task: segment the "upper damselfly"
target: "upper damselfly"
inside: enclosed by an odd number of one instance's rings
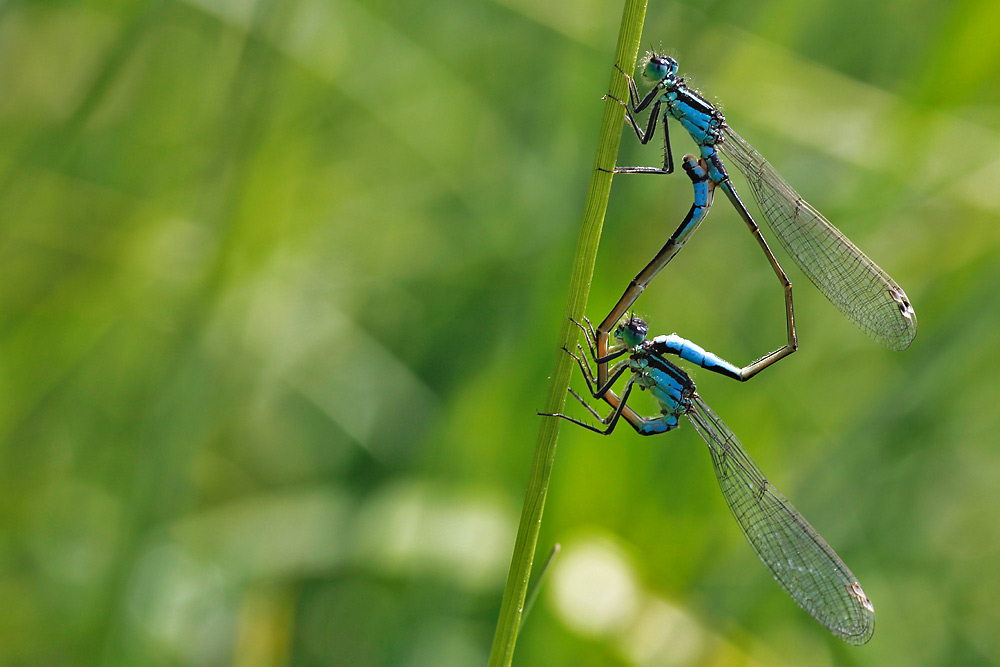
[[[846,643],[864,645],[872,636],[875,618],[873,605],[850,570],[791,503],[769,482],[735,435],[697,394],[695,384],[685,372],[665,358],[668,353],[728,377],[739,379],[739,368],[676,334],[646,339],[648,328],[644,321],[634,316],[623,319],[613,330],[614,343],[609,354],[602,357],[596,354],[596,333],[590,325],[582,326],[592,359],[600,366],[626,354],[631,356],[613,366],[607,384],[597,384],[581,346],[579,356],[570,353],[577,361],[594,398],[603,399],[613,406],[612,412],[604,418],[573,390],[569,390],[605,427],[599,428],[563,414],[551,414],[602,434],[610,434],[622,417],[642,436],[663,433],[677,428],[681,415],[689,419],[708,446],[722,495],[754,550],[788,594],[818,622]],[[642,417],[626,404],[636,386],[651,393],[661,406],[659,417]],[[627,370],[631,372],[619,398],[611,388]]]
[[[760,233],[756,222],[738,195],[721,158],[733,163],[747,180],[764,219],[801,270],[834,305],[870,337],[892,350],[903,350],[914,340],[917,324],[915,313],[904,291],[891,278],[811,205],[804,201],[773,167],[729,126],[720,110],[684,83],[673,57],[651,52],[643,68],[644,77],[654,82],[653,88],[641,98],[633,78],[623,71],[628,83],[630,103],[616,100],[625,107],[626,119],[643,145],[651,140],[662,117],[665,161],[661,167],[615,167],[615,173],[639,173],[670,174],[675,168],[670,144],[668,119],[673,118],[681,124],[699,148],[701,167],[710,183],[721,188],[760,243],[785,291],[788,345],[747,367],[755,372],[795,350],[795,339],[790,286]],[[626,313],[649,281],[680,249],[675,238],[680,232],[685,239],[698,226],[685,221],[661,252],[639,274],[604,321],[597,328],[599,353],[606,353],[609,331]],[[650,114],[643,130],[635,115],[650,107]],[[697,222],[704,218],[712,201],[710,197],[697,214]],[[686,156],[684,163],[688,175],[693,158]],[[606,379],[606,368],[599,368],[599,379]],[[743,380],[753,375],[745,372]]]

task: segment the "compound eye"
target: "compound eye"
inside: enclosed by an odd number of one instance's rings
[[[659,81],[677,72],[677,64],[675,60],[667,56],[662,56],[654,55],[649,60],[646,66],[644,74],[648,78]]]
[[[633,315],[624,320],[618,324],[615,330],[615,338],[624,344],[629,347],[635,347],[642,344],[645,339],[648,332],[648,326],[645,321]]]

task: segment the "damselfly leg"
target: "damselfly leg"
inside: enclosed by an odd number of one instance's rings
[[[756,372],[790,353],[796,348],[790,284],[732,183],[720,156],[735,164],[746,179],[763,216],[781,244],[803,272],[834,305],[870,337],[891,349],[902,350],[909,346],[915,336],[917,324],[915,313],[905,293],[891,278],[813,207],[803,200],[764,158],[729,126],[720,110],[688,86],[678,74],[677,61],[667,56],[651,52],[644,66],[644,76],[655,84],[641,99],[634,78],[619,68],[628,83],[629,103],[614,99],[625,107],[626,121],[643,145],[653,138],[657,123],[663,124],[665,153],[662,167],[616,167],[615,173],[663,174],[672,172],[668,118],[679,122],[699,148],[701,163],[714,183],[722,187],[731,203],[757,240],[786,293],[786,322],[788,342],[785,347],[758,361]],[[644,130],[635,116],[648,108],[650,112]]]
[[[569,390],[605,428],[600,428],[563,414],[551,414],[602,434],[610,434],[622,417],[641,435],[651,435],[676,429],[680,415],[687,416],[707,445],[723,496],[752,548],[786,592],[816,620],[843,641],[858,645],[866,643],[872,636],[875,618],[873,605],[848,567],[785,497],[766,478],[735,435],[697,394],[695,384],[686,373],[665,358],[668,353],[696,363],[701,367],[737,379],[739,369],[689,341],[674,335],[646,339],[647,327],[643,320],[630,316],[613,330],[617,348],[630,352],[626,368],[631,371],[620,399],[609,387],[596,387],[581,345],[581,356],[574,355],[593,395],[612,405],[612,413],[603,418],[579,395]],[[627,405],[636,385],[652,394],[660,406],[660,416],[643,418]],[[588,327],[580,325],[591,343]],[[599,361],[591,344],[592,359]],[[614,374],[615,382],[624,371]]]

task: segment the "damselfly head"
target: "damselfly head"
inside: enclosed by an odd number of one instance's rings
[[[666,55],[653,52],[647,54],[647,61],[643,73],[646,78],[656,81],[660,81],[668,77],[676,74],[678,69],[678,64],[675,59]]]
[[[629,347],[635,347],[641,345],[648,333],[648,325],[644,320],[631,314],[621,320],[616,327],[613,334],[615,339]]]

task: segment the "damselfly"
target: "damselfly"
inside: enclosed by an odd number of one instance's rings
[[[593,361],[605,364],[629,352],[631,356],[613,366],[607,384],[597,384],[581,346],[579,355],[566,351],[576,359],[593,396],[614,406],[612,412],[604,418],[574,391],[570,391],[605,427],[599,428],[563,414],[551,414],[605,435],[612,432],[622,417],[639,433],[646,436],[676,429],[680,416],[686,416],[707,444],[724,498],[754,550],[786,592],[809,614],[832,633],[849,644],[864,644],[872,637],[875,617],[872,603],[848,567],[785,497],[770,483],[730,429],[701,399],[690,376],[664,357],[669,353],[730,378],[739,379],[739,368],[675,334],[647,339],[648,325],[642,320],[632,316],[621,321],[613,331],[615,343],[608,355],[599,358],[595,349],[596,332],[589,326],[583,327]],[[636,385],[642,390],[649,390],[660,406],[660,416],[644,418],[626,405]],[[631,371],[619,398],[611,389],[614,383],[627,371]]]
[[[781,244],[804,273],[832,303],[870,337],[891,349],[902,350],[909,346],[916,333],[917,319],[906,294],[892,279],[813,207],[803,200],[759,153],[728,126],[721,111],[685,84],[685,80],[677,74],[678,64],[672,57],[651,52],[644,66],[643,75],[656,83],[644,97],[640,97],[634,79],[622,71],[628,82],[630,104],[616,99],[625,108],[627,121],[643,145],[652,140],[663,107],[664,162],[662,167],[615,167],[615,173],[640,173],[669,174],[675,170],[669,138],[668,118],[677,119],[698,146],[708,178],[722,189],[764,249],[777,274],[780,269],[759,233],[757,224],[735,190],[720,155],[733,162],[746,179],[765,219]],[[605,354],[610,330],[632,305],[645,285],[641,279],[645,274],[647,283],[674,255],[661,251],[637,278],[597,329],[599,353]],[[756,371],[794,350],[794,330],[785,349],[761,359]],[[645,129],[641,128],[634,115],[651,106]],[[786,288],[787,321],[792,324],[790,289]],[[607,368],[598,368],[598,376],[603,380]]]

